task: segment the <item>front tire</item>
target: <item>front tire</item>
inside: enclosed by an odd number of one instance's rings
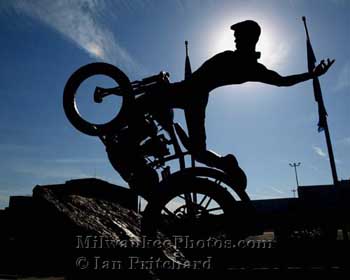
[[[128,78],[119,68],[107,63],[91,63],[80,68],[71,75],[64,88],[63,103],[64,110],[67,117],[73,126],[80,131],[88,135],[95,136],[108,134],[109,131],[120,129],[122,124],[120,120],[121,116],[127,114],[127,109],[131,107],[130,105],[134,99],[130,82]],[[80,114],[76,104],[76,94],[79,87],[85,80],[96,75],[104,75],[113,79],[119,86],[123,94],[122,104],[119,113],[111,120],[102,124],[96,124],[86,120]]]

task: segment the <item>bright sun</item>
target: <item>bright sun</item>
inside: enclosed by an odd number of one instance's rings
[[[261,24],[262,31],[258,44],[257,42],[256,50],[261,53],[261,57],[258,61],[269,67],[274,67],[282,63],[285,59],[287,55],[289,47],[285,44],[278,38],[276,30],[270,26],[266,24]],[[234,38],[233,31],[229,29],[233,21],[229,21],[223,25],[222,23],[221,31],[213,33],[212,38],[213,38],[213,42],[209,49],[210,55],[213,55],[226,50],[234,50],[235,48]]]

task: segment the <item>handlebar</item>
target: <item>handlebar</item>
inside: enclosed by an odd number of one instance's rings
[[[151,83],[160,82],[169,82],[169,80],[170,74],[167,72],[161,71],[159,74],[155,75],[145,78],[141,81],[141,84],[146,85]]]
[[[168,83],[171,81],[169,80],[170,74],[167,72],[161,71],[159,74],[155,75],[145,78],[140,81],[132,81],[131,85],[133,89],[133,93],[136,95],[143,93],[149,86],[154,85],[160,83]],[[121,88],[119,86],[112,88],[108,88],[96,87],[94,93],[93,98],[95,103],[102,103],[104,97],[111,95],[123,96],[123,92]]]

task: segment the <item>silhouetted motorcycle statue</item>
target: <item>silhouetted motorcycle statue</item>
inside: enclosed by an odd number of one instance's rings
[[[143,228],[147,234],[154,234],[159,230],[167,234],[181,234],[198,237],[216,235],[228,231],[237,236],[242,234],[247,215],[241,211],[247,211],[250,199],[244,190],[235,187],[223,171],[213,168],[196,166],[192,157],[192,164],[188,164],[190,153],[187,145],[188,141],[188,136],[181,126],[173,120],[173,110],[161,110],[159,114],[153,115],[148,112],[140,112],[137,106],[138,98],[143,98],[156,87],[161,89],[162,85],[169,83],[169,74],[165,72],[137,81],[130,82],[129,78],[118,68],[106,63],[92,63],[82,67],[72,74],[65,86],[63,100],[65,114],[73,126],[84,134],[98,136],[105,145],[110,162],[116,170],[129,184],[130,188],[134,190],[148,201],[147,205],[143,213]],[[79,112],[78,96],[82,87],[84,88],[82,98],[89,98],[92,104],[101,104],[108,95],[120,98],[118,104],[119,109],[111,120],[104,122],[94,122],[89,120]],[[102,76],[112,78],[113,86],[104,87],[93,85],[94,88],[86,89],[83,85],[89,78]],[[170,168],[177,168],[174,173]],[[155,183],[150,183],[150,177]]]

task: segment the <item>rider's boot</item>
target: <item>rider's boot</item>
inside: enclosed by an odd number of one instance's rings
[[[264,230],[263,226],[261,222],[261,219],[258,213],[253,204],[249,203],[242,205],[243,209],[241,209],[243,214],[240,218],[242,219],[241,223],[247,235],[259,235],[263,234]],[[245,190],[247,186],[247,178],[243,170],[239,166],[238,162],[234,155],[230,154],[221,158],[222,162],[222,168],[228,175],[233,185],[241,189]]]
[[[237,160],[234,155],[230,154],[227,155],[221,158],[221,160],[222,170],[226,172],[229,176],[232,181],[233,184],[239,188],[245,190],[247,186],[247,179],[246,175],[242,169],[240,168]]]

